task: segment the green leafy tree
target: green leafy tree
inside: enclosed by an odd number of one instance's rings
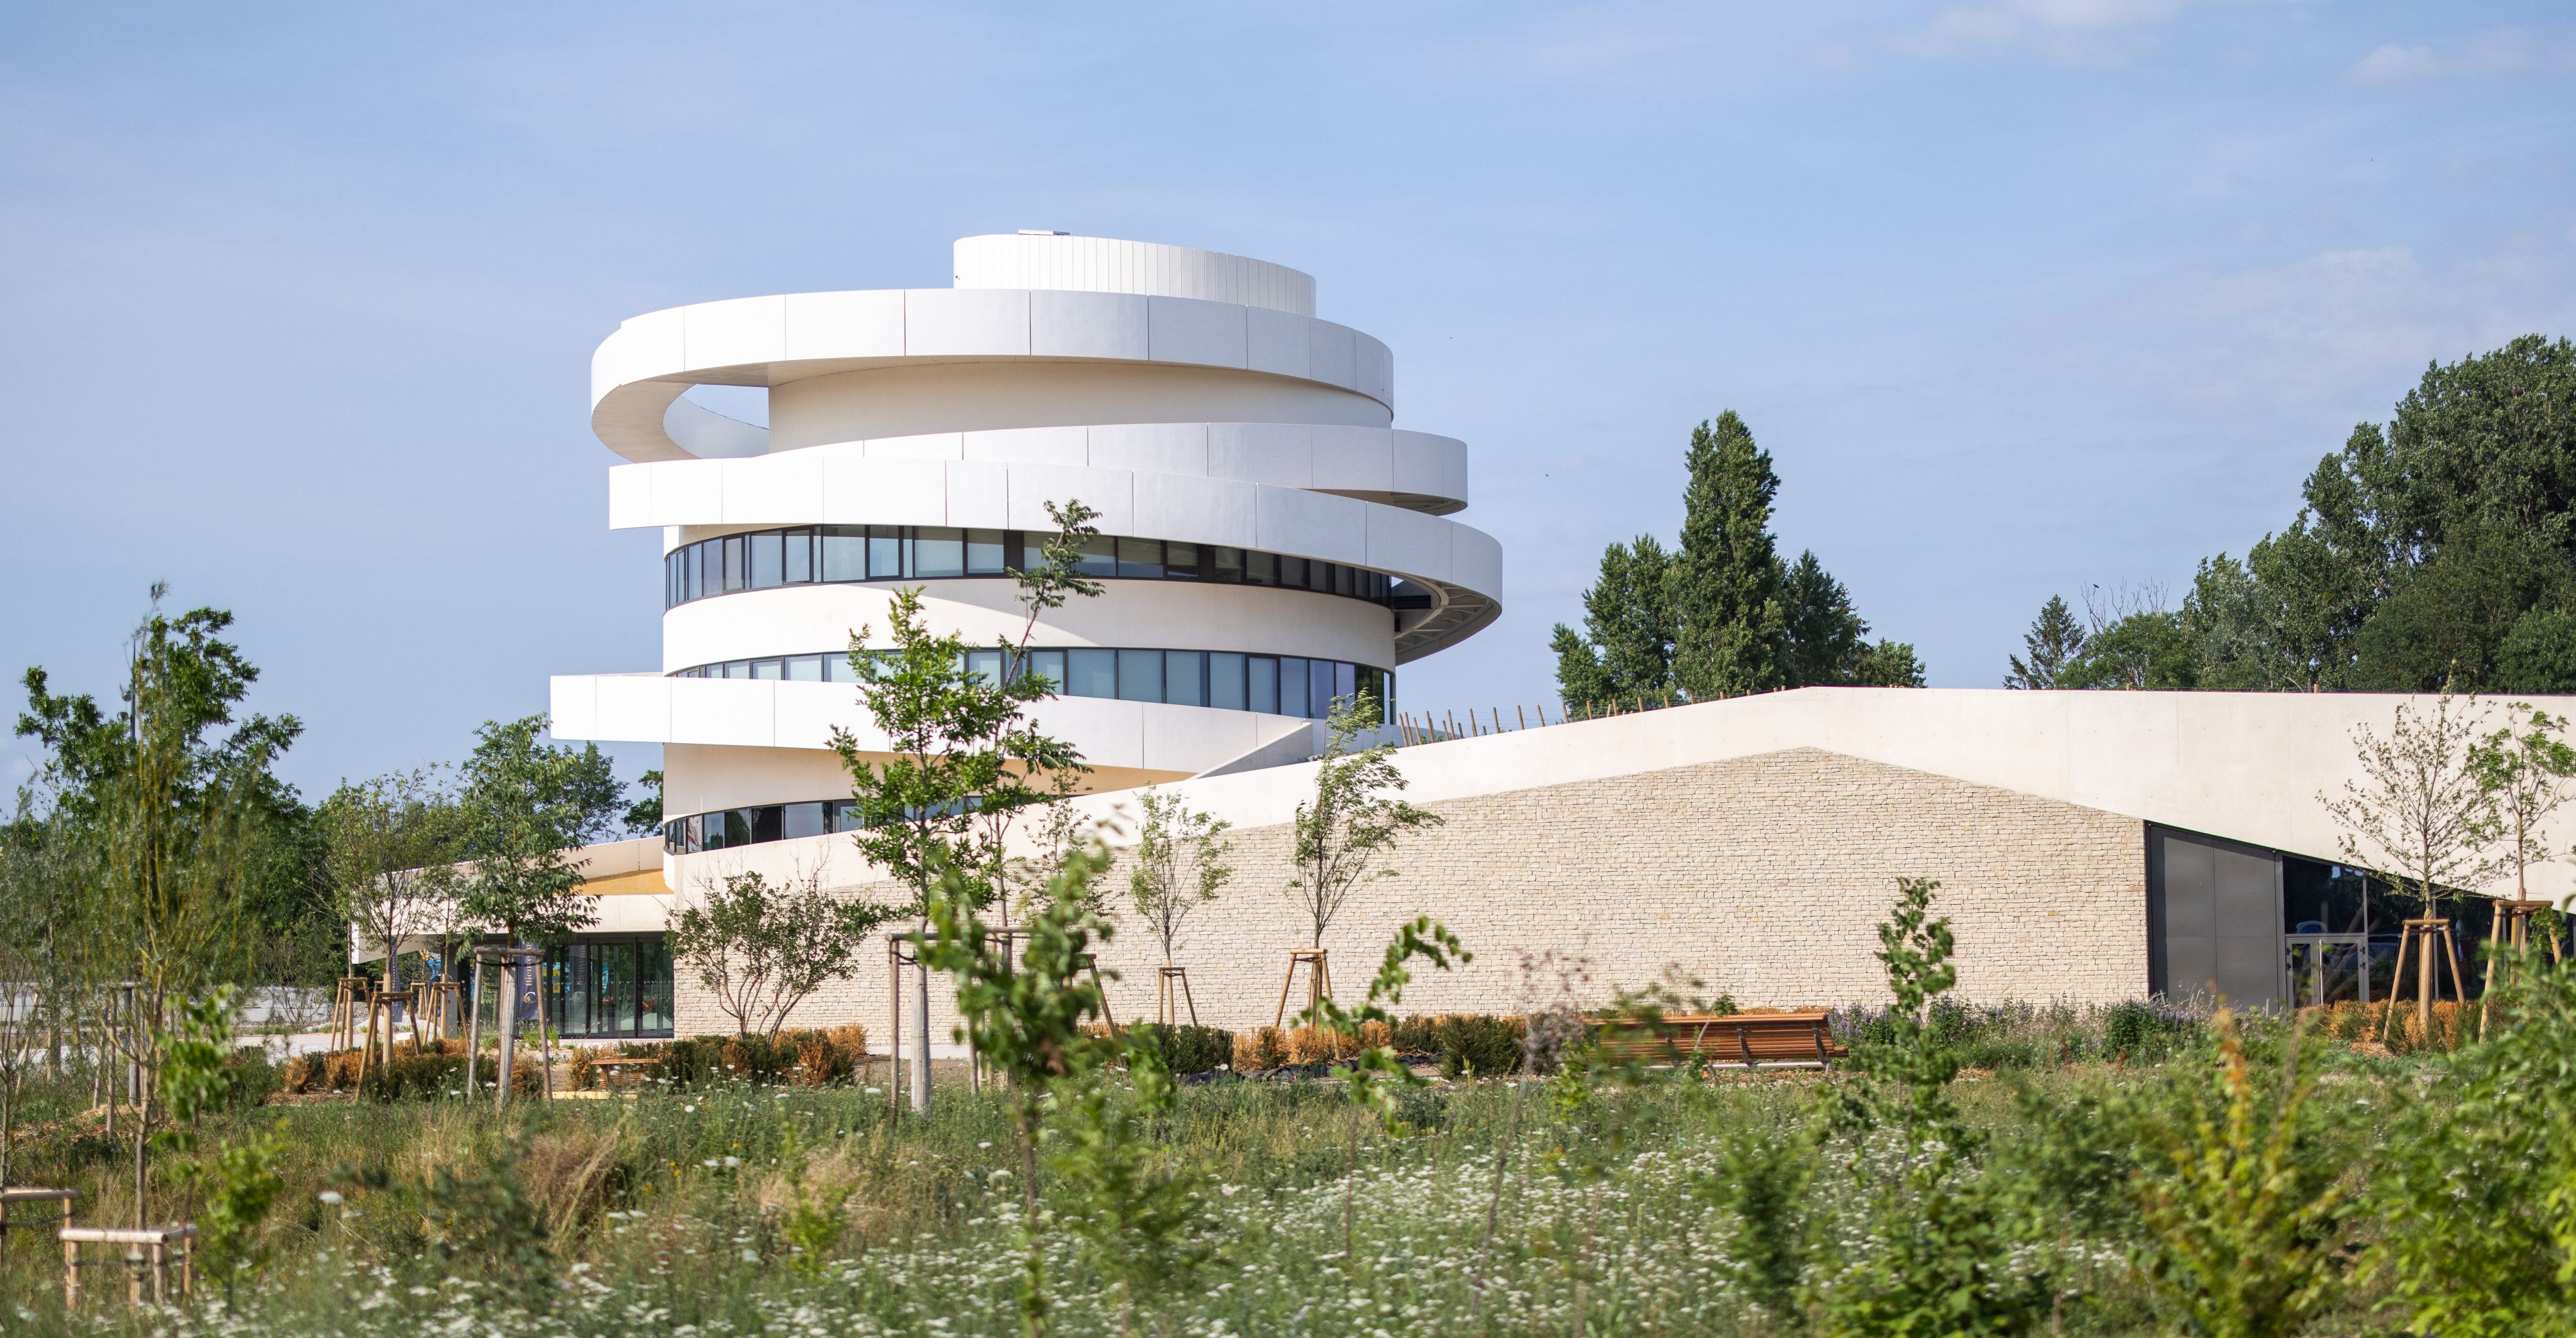
[[[668,934],[675,957],[689,966],[723,1013],[734,1020],[738,1035],[775,1036],[797,1005],[830,980],[848,973],[869,936],[901,913],[893,906],[852,900],[824,887],[819,873],[807,873],[776,886],[757,872],[738,872],[724,877],[718,887],[682,905]]]
[[[1382,743],[1354,752],[1351,745],[1380,718],[1374,697],[1365,692],[1336,702],[1328,721],[1328,744],[1316,771],[1314,796],[1298,805],[1292,821],[1292,862],[1296,876],[1287,886],[1289,897],[1312,928],[1311,946],[1320,947],[1327,932],[1355,890],[1365,882],[1396,876],[1397,871],[1380,862],[1405,832],[1442,824],[1443,818],[1396,797],[1409,783],[1395,763],[1395,747]]]
[[[1874,644],[1846,589],[1810,551],[1784,567],[1768,524],[1780,481],[1740,418],[1730,411],[1695,428],[1690,442],[1681,543],[1669,551],[1650,534],[1605,549],[1598,580],[1586,592],[1583,630],[1557,624],[1551,635],[1561,698],[1576,710],[1600,710],[1638,701],[1704,700],[1788,686],[1923,686],[1924,670],[1911,644],[1882,639]]]
[[[1760,449],[1739,417],[1729,411],[1695,428],[1687,455],[1689,477],[1675,579],[1675,680],[1693,701],[1712,700],[1786,686],[1788,637],[1783,571],[1768,524],[1779,484],[1768,453]]]
[[[977,870],[983,889],[977,910],[993,905],[1003,885],[1008,824],[1031,807],[1061,798],[1084,770],[1076,749],[1041,732],[1025,714],[1032,704],[1053,697],[1058,684],[1025,669],[1027,641],[1042,613],[1101,588],[1079,574],[1079,558],[1096,512],[1076,502],[1047,508],[1059,527],[1039,564],[1016,574],[1026,616],[1018,643],[1003,642],[1000,681],[970,666],[966,639],[930,628],[918,586],[897,588],[889,608],[889,645],[881,650],[870,648],[871,630],[863,626],[851,637],[850,660],[872,720],[886,740],[885,751],[863,750],[850,732],[836,729],[832,742],[850,775],[862,825],[856,843],[868,858],[914,889],[917,904],[928,893],[934,865]]]
[[[1217,1222],[1207,1197],[1208,1175],[1180,1161],[1153,1136],[1174,1107],[1175,1083],[1151,1047],[1139,1045],[1125,1049],[1129,1081],[1123,1088],[1103,1080],[1077,1084],[1057,1094],[1045,1161],[1057,1205],[1054,1221],[1071,1233],[1084,1260],[1117,1289],[1121,1333],[1134,1333],[1137,1307],[1154,1307],[1200,1274],[1218,1253]]]
[[[500,928],[513,943],[530,944],[565,937],[595,922],[595,909],[579,890],[584,880],[574,857],[581,847],[608,836],[623,811],[622,792],[608,757],[590,743],[577,750],[540,741],[548,721],[542,713],[509,722],[486,722],[462,770],[459,852],[470,867],[458,904],[467,919]]]
[[[1049,1312],[1038,1188],[1038,1141],[1052,1095],[1060,1091],[1080,1092],[1113,1058],[1114,1042],[1088,1033],[1085,1024],[1102,1013],[1103,1003],[1092,965],[1095,945],[1109,940],[1111,927],[1088,911],[1083,884],[1101,877],[1113,860],[1107,849],[1096,842],[1068,858],[1041,905],[1018,932],[1023,946],[1017,962],[977,913],[990,890],[975,872],[951,862],[939,847],[925,851],[931,877],[916,947],[925,968],[949,973],[957,980],[958,1036],[1008,1079],[1008,1099],[1020,1157],[1022,1272],[1018,1298],[1026,1331],[1043,1332]]]
[[[1825,1332],[1832,1335],[1939,1334],[2015,1334],[2028,1332],[2048,1314],[2050,1293],[2045,1277],[2027,1266],[2028,1221],[2009,1189],[1979,1167],[1984,1140],[1961,1118],[1948,1092],[1959,1062],[1932,1023],[1931,1004],[1955,984],[1954,941],[1948,920],[1930,915],[1937,881],[1902,877],[1898,904],[1878,933],[1892,1001],[1879,1040],[1854,1055],[1866,1067],[1869,1080],[1848,1090],[1839,1102],[1837,1123],[1854,1146],[1855,1200],[1863,1221],[1835,1238],[1814,1291]],[[1868,1139],[1883,1140],[1882,1157],[1868,1156]]]
[[[319,805],[318,818],[328,842],[327,861],[342,921],[360,927],[385,952],[384,985],[389,990],[402,988],[399,964],[402,940],[442,922],[441,905],[459,895],[451,864],[457,857],[462,824],[456,799],[438,770],[424,769],[385,775],[358,785],[344,785]]]
[[[1583,633],[1558,623],[1550,636],[1562,699],[1583,708],[1641,698],[1660,698],[1674,688],[1673,661],[1675,643],[1674,560],[1652,535],[1641,535],[1629,544],[1610,544],[1602,557],[1598,581],[1584,592],[1585,619]]]
[[[2466,761],[2488,810],[2483,825],[2499,852],[2499,862],[2513,872],[2516,899],[2529,899],[2528,870],[2557,856],[2540,828],[2568,800],[2570,779],[2576,777],[2576,750],[2563,741],[2567,720],[2516,701],[2508,707],[2508,723],[2471,744]]]
[[[302,729],[292,717],[233,717],[258,673],[222,635],[231,615],[204,607],[173,617],[157,609],[165,588],[154,586],[154,609],[133,634],[120,711],[111,717],[86,694],[55,695],[42,668],[27,671],[28,710],[17,721],[18,734],[39,740],[47,755],[37,779],[50,800],[69,888],[54,949],[67,955],[73,977],[89,992],[115,990],[132,1001],[122,1025],[98,1028],[90,1038],[141,1070],[146,1101],[134,1130],[137,1222],[149,1214],[146,1151],[160,1107],[160,1038],[171,1031],[179,1005],[253,976],[260,925],[254,913],[262,880],[275,875],[275,845],[300,804],[269,768]]]
[[[2045,690],[2059,687],[2061,674],[2082,652],[2086,632],[2061,596],[2051,595],[2024,636],[2026,660],[2023,656],[2009,657],[2010,671],[2002,684],[2010,689]]]
[[[2466,706],[2445,694],[2428,714],[2411,703],[2400,703],[2386,738],[2365,725],[2354,728],[2352,738],[2361,777],[2345,781],[2340,799],[2319,795],[2339,829],[2342,853],[2350,863],[2389,875],[2399,895],[2411,897],[2430,915],[2438,915],[2445,891],[2483,882],[2493,865],[2483,852],[2489,840],[2489,807],[2469,751],[2476,738],[2473,703]]]
[[[665,781],[662,770],[654,769],[643,773],[637,783],[642,793],[626,811],[623,824],[628,832],[640,835],[658,834],[664,822]]]
[[[1882,638],[1879,642],[1861,648],[1847,684],[1855,686],[1922,688],[1926,686],[1926,669],[1911,644]]]
[[[2254,543],[2241,565],[2223,555],[2208,562],[2184,613],[2203,685],[2228,688],[2405,691],[2554,691],[2576,683],[2576,621],[2563,612],[2576,592],[2576,464],[2576,345],[2533,335],[2453,364],[2432,364],[2385,424],[2358,424],[2338,453],[2325,456],[2303,485],[2301,510],[2288,528]]]
[[[1138,915],[1160,943],[1165,966],[1171,965],[1177,940],[1189,914],[1217,898],[1234,871],[1227,863],[1232,844],[1223,837],[1232,824],[1213,815],[1191,810],[1183,800],[1149,787],[1138,796],[1143,815],[1130,880],[1130,894]]]
[[[2494,1002],[2501,1025],[2477,1044],[2436,1060],[2435,1100],[2405,1102],[2370,1178],[2372,1205],[2389,1223],[2369,1253],[2373,1271],[2393,1284],[2392,1304],[2413,1332],[2460,1338],[2504,1338],[2576,1331],[2576,1131],[2576,968],[2539,951],[2512,969]]]
[[[2294,1031],[2278,1085],[2256,1081],[2234,1014],[2222,1008],[2211,1021],[2219,1041],[2213,1083],[2192,1091],[2183,1116],[2141,1123],[2165,1158],[2163,1170],[2140,1174],[2137,1188],[2146,1235],[2132,1248],[2137,1266],[2188,1332],[2219,1338],[2285,1338],[2305,1332],[2337,1297],[2351,1253],[2352,1200],[2341,1161],[2310,1104],[2316,1080],[2314,1047]]]

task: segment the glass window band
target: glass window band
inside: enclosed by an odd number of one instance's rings
[[[1059,695],[1234,709],[1326,719],[1334,702],[1367,691],[1379,702],[1382,722],[1393,721],[1394,674],[1376,667],[1300,657],[1183,650],[1084,648],[1030,648],[1025,667],[1052,680]],[[857,678],[846,651],[703,664],[675,671],[669,677],[854,682]],[[968,651],[966,667],[988,677],[1002,672],[1001,650]]]
[[[665,608],[728,593],[803,584],[997,577],[1014,574],[1041,560],[1046,533],[921,526],[806,526],[710,538],[671,550],[665,558]],[[1301,589],[1353,598],[1393,608],[1428,608],[1429,595],[1406,582],[1368,569],[1235,548],[1100,535],[1091,540],[1078,567],[1084,575],[1116,580],[1161,580]]]

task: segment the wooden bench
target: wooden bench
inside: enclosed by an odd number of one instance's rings
[[[1656,1067],[1698,1063],[1712,1067],[1769,1068],[1806,1067],[1825,1068],[1848,1051],[1834,1041],[1827,1012],[1812,1011],[1715,1015],[1669,1014],[1650,1025],[1614,1019],[1598,1021],[1603,1052],[1613,1059]]]
[[[661,1062],[657,1058],[612,1056],[591,1060],[589,1066],[603,1089],[613,1082],[648,1083]]]

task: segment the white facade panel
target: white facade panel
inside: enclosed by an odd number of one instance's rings
[[[609,737],[601,731],[603,722],[598,707],[598,676],[556,676],[549,680],[549,728],[556,738],[588,739]]]
[[[654,513],[652,523],[687,525],[723,524],[726,471],[732,467],[730,462],[718,460],[686,460],[625,467],[648,472],[652,482],[650,498]]]
[[[1088,429],[1076,426],[981,431],[963,434],[963,456],[966,460],[1082,466],[1093,462],[1088,457]]]
[[[1173,539],[1250,548],[1258,547],[1257,485],[1178,474],[1141,473],[1135,476],[1135,528],[1140,533]]]
[[[1009,465],[985,462],[960,462],[947,466],[947,524],[954,526],[1001,529],[1010,527],[1009,484]]]
[[[1105,534],[1135,534],[1134,474],[1125,471],[1090,468],[1076,469],[1037,465],[1010,466],[1010,527],[1039,530],[1054,528],[1045,508],[1051,502],[1061,505],[1077,499],[1099,514],[1095,523]]]
[[[1314,484],[1312,449],[1314,427],[1302,424],[1211,424],[1208,433],[1209,471],[1216,476],[1290,488],[1307,488]]]
[[[827,461],[822,498],[825,515],[866,516],[875,524],[947,525],[945,461],[864,459]]]
[[[1247,312],[1247,366],[1249,370],[1305,378],[1311,365],[1308,331],[1316,323],[1302,316],[1255,307]]]
[[[644,527],[661,523],[652,505],[653,475],[647,468],[631,465],[611,466],[609,473],[609,525],[611,529]]]
[[[963,442],[964,433],[942,432],[870,439],[862,444],[864,458],[880,460],[955,460],[964,458]]]
[[[1354,390],[1360,389],[1358,366],[1358,332],[1345,326],[1319,321],[1309,331],[1310,362],[1308,375],[1310,379]]]
[[[1027,356],[1031,351],[1029,295],[1026,291],[905,289],[906,356],[915,357]]]
[[[629,674],[597,676],[588,680],[595,685],[597,718],[602,729],[613,723],[625,728],[642,728],[668,732],[671,710],[668,680],[656,675]],[[585,737],[564,734],[559,721],[556,731],[558,737]],[[599,737],[618,737],[614,733]]]
[[[1504,592],[1503,554],[1499,542],[1487,534],[1462,525],[1451,525],[1450,529],[1451,541],[1451,566],[1446,578],[1457,584],[1499,600]]]
[[[1148,336],[1148,300],[1143,296],[1086,292],[1035,291],[1031,295],[1031,351],[1035,356],[1143,361],[1151,357]]]
[[[904,294],[901,289],[797,294],[785,296],[786,360],[809,360],[865,358],[899,358],[904,356]]]
[[[1451,532],[1457,527],[1437,519],[1390,507],[1368,508],[1366,519],[1368,566],[1382,570],[1431,573],[1447,577],[1454,569]]]
[[[1241,306],[1171,297],[1149,298],[1149,334],[1150,356],[1153,361],[1197,364],[1241,369],[1246,366],[1247,311]]]
[[[770,296],[701,303],[683,309],[684,365],[697,369],[774,363],[786,359],[786,303],[784,297]]]
[[[1365,553],[1367,505],[1357,501],[1293,489],[1264,486],[1259,489],[1257,523],[1260,548],[1301,555],[1326,556],[1336,553]]]
[[[1394,492],[1391,434],[1387,430],[1327,425],[1312,429],[1313,488],[1335,491]]]
[[[771,746],[775,745],[775,683],[725,680],[665,679],[670,705],[667,742],[717,744],[736,746]]]
[[[1101,425],[1086,429],[1088,463],[1094,467],[1181,474],[1204,474],[1208,472],[1208,425],[1194,423]]]
[[[724,462],[724,519],[727,524],[764,526],[789,524],[811,511],[812,499],[823,494],[826,458],[812,452],[790,452],[781,454]]]
[[[678,371],[685,367],[685,320],[682,309],[673,308],[641,315],[623,322],[594,355],[593,402],[595,406],[617,386]]]
[[[1357,376],[1354,389],[1391,406],[1393,402],[1393,363],[1391,351],[1384,343],[1355,331]]]

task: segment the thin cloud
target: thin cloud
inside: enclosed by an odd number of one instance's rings
[[[2057,59],[2101,59],[2125,56],[2152,44],[2161,28],[2187,8],[2192,0],[2004,0],[1995,4],[1947,9],[1923,28],[1895,39],[1889,44],[1902,53],[1931,59],[2033,53]]]
[[[2382,45],[2358,61],[2347,74],[2354,82],[2387,86],[2410,86],[2460,78],[2565,74],[2576,71],[2576,42],[2550,40],[2519,28],[2498,28],[2477,33],[2443,51],[2423,46]]]

